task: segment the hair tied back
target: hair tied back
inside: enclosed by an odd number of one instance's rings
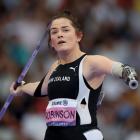
[[[64,10],[63,13],[67,15],[71,16],[71,12],[68,10]]]

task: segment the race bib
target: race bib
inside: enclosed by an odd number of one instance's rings
[[[58,99],[56,99],[49,101],[49,103],[46,109],[46,122],[48,126],[75,126],[76,124],[76,111],[77,101],[72,99],[60,98]]]

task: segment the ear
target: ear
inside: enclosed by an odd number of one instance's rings
[[[79,42],[81,41],[83,37],[83,33],[79,31],[75,34],[77,34],[78,43]]]

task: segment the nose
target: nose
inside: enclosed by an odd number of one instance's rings
[[[62,38],[64,36],[60,35],[59,34],[58,38]]]
[[[62,38],[63,36],[62,32],[60,30],[58,33],[58,38]]]

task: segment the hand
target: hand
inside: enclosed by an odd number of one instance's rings
[[[10,94],[14,95],[15,96],[21,96],[23,93],[21,88],[25,83],[25,81],[22,81],[20,85],[16,87],[16,82],[13,82],[10,87]]]

